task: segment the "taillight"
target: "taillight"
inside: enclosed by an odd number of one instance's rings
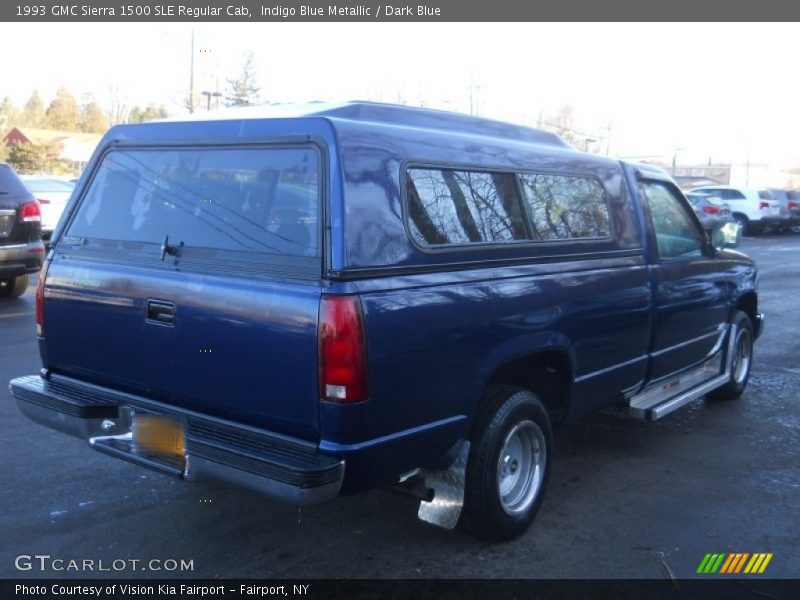
[[[798,209],[799,206],[800,208],[800,204],[798,204],[798,202],[793,201],[789,201],[788,204],[788,209],[790,210],[794,210]]]
[[[41,213],[38,201],[34,201],[23,204],[20,208],[20,221],[25,222],[41,222]]]
[[[35,297],[36,334],[40,337],[44,337],[44,324],[43,320],[44,316],[44,293],[45,281],[50,263],[50,260],[46,260],[40,271]]]
[[[763,201],[762,200],[759,204],[759,209],[765,209],[770,208],[770,206],[769,202]]]
[[[318,338],[319,358],[319,380],[320,398],[334,402],[349,403],[367,400],[367,367],[366,344],[363,317],[359,298],[354,296],[323,296],[321,301]]]
[[[714,214],[718,213],[720,209],[718,207],[711,205],[707,205],[702,207],[702,211],[707,214]]]

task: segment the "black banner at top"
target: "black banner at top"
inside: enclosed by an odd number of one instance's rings
[[[0,20],[22,22],[277,22],[285,21],[306,22],[508,22],[531,21],[701,21],[714,22],[759,21],[800,21],[800,4],[783,0],[762,0],[758,2],[719,2],[715,0],[671,0],[667,1],[627,0],[407,0],[308,0],[150,0],[127,3],[123,0],[88,0],[73,2],[66,0],[4,0],[0,5]]]

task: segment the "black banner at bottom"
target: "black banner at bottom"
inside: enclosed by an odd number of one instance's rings
[[[298,599],[336,598],[389,600],[400,599],[439,600],[483,598],[498,600],[605,599],[634,600],[697,598],[715,600],[794,599],[800,597],[800,580],[737,579],[720,577],[706,580],[473,580],[152,580],[114,580],[106,579],[84,580],[0,580],[0,598],[73,600],[96,599],[123,600],[153,598],[159,599],[191,600],[267,598],[273,600],[285,598]]]

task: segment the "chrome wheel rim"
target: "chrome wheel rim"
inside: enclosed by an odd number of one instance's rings
[[[735,382],[739,384],[743,383],[748,374],[751,360],[751,349],[750,332],[742,327],[739,332],[736,339],[732,368]]]
[[[541,490],[547,457],[544,434],[537,424],[528,419],[515,425],[508,434],[499,455],[497,469],[497,489],[502,508],[508,515],[515,516],[525,512],[533,503]]]

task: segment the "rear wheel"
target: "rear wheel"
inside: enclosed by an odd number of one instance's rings
[[[736,327],[736,332],[732,350],[730,379],[726,384],[712,392],[710,396],[715,399],[730,400],[740,397],[744,391],[749,380],[753,356],[753,329],[751,321],[748,315],[741,311],[735,311],[732,322]]]
[[[549,474],[552,443],[552,430],[547,410],[537,396],[528,390],[507,386],[489,388],[484,398],[483,409],[475,424],[466,472],[464,508],[462,515],[462,527],[479,538],[491,541],[503,541],[515,538],[529,527],[540,507]]]
[[[14,278],[0,280],[0,298],[16,298],[22,296],[25,292],[28,286],[29,280],[29,274],[25,274]]]

